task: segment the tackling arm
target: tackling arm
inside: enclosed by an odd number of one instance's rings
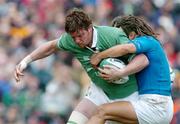
[[[106,80],[110,80],[108,81],[113,82],[114,80],[118,80],[119,78],[123,77],[139,72],[145,68],[147,65],[148,67],[149,62],[148,58],[143,54],[139,54],[141,55],[138,55],[134,58],[133,59],[125,68],[119,69],[113,66],[109,65],[104,65],[104,69],[98,68],[98,69],[101,73],[100,72],[100,76]]]
[[[52,40],[54,41],[50,41],[44,44],[35,50],[30,54],[27,56],[30,56],[32,60],[32,61],[36,61],[36,60],[44,58],[50,55],[56,51],[57,49],[56,45],[58,40]]]
[[[91,59],[90,63],[95,67],[97,66],[102,59],[110,57],[119,57],[125,55],[129,53],[134,53],[136,52],[136,48],[134,44],[132,43],[128,43],[130,44],[123,44],[114,46],[104,51],[94,54],[91,58]]]
[[[145,67],[149,65],[149,61],[147,57],[143,54],[139,54],[141,55],[138,55],[132,59],[128,65],[124,68],[123,69],[122,68],[123,72],[122,76],[126,76],[139,72],[145,68]]]
[[[98,57],[102,59],[110,57],[119,57],[125,55],[129,53],[135,53],[136,52],[136,48],[134,44],[130,43],[128,44],[123,44],[114,46],[106,50],[99,53],[98,52]]]

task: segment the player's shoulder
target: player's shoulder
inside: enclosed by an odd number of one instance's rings
[[[143,43],[154,45],[152,44],[156,45],[160,45],[160,43],[155,37],[151,36],[150,36],[144,35],[146,36],[139,36],[134,39],[133,40],[133,41],[140,42],[145,42]]]
[[[151,39],[147,36],[138,36],[131,41],[136,42],[143,42],[148,43],[150,42],[146,42],[150,40]]]
[[[113,27],[109,26],[94,26],[95,29],[100,33],[108,33],[109,35],[112,34],[112,35],[116,34],[125,35],[124,31],[120,28]]]
[[[69,34],[65,32],[62,34],[61,35],[59,38],[59,41],[62,42],[67,42],[71,43],[73,40],[70,34]]]
[[[135,40],[146,40],[157,41],[157,39],[155,37],[147,35],[143,35],[145,36],[139,36],[134,39]]]
[[[65,33],[62,34],[58,39],[57,44],[59,48],[65,48],[66,46],[66,48],[70,46],[75,46],[76,45],[73,41],[72,43],[73,40],[70,34],[69,34],[65,32]]]
[[[94,25],[94,29],[95,28],[98,30],[104,30],[102,31],[112,30],[116,31],[117,30],[118,32],[119,29],[115,27],[107,26],[100,26]]]
[[[66,39],[70,39],[68,38],[72,39],[71,35],[65,32],[61,35],[61,38]]]

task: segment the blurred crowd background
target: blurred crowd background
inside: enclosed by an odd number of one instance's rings
[[[87,75],[84,71],[79,63],[71,54],[63,52],[59,52],[45,59],[37,61],[31,64],[26,71],[25,75],[20,83],[16,83],[13,76],[13,72],[16,65],[24,56],[45,42],[58,38],[64,31],[64,21],[66,13],[71,8],[76,7],[84,9],[89,14],[93,20],[94,24],[101,25],[110,25],[111,20],[116,16],[121,15],[135,15],[144,17],[151,25],[159,35],[159,38],[163,46],[169,60],[171,66],[176,73],[174,82],[172,85],[172,91],[174,102],[174,116],[172,124],[180,124],[180,40],[180,0],[0,0],[0,124],[65,124],[69,115],[79,100],[84,94],[88,86],[90,81]]]

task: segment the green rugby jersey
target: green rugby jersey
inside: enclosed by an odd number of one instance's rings
[[[68,33],[64,33],[60,38],[57,44],[57,46],[59,49],[71,52],[78,59],[85,70],[88,74],[92,81],[94,83],[98,86],[103,89],[103,90],[110,99],[114,99],[127,97],[128,96],[132,93],[136,91],[137,91],[137,84],[136,80],[135,75],[131,75],[129,76],[129,80],[127,83],[123,84],[119,84],[109,83],[98,76],[98,71],[92,67],[92,66],[90,63],[90,58],[93,53],[89,49],[85,48],[81,48],[76,44],[72,38]],[[96,34],[97,36],[96,41],[97,39],[96,48],[100,51],[102,51],[107,49],[115,45],[120,44],[126,43],[129,41],[124,32],[118,28],[111,27],[105,26],[94,26],[94,31],[95,29],[97,33]],[[129,59],[132,55],[127,55],[120,58],[120,59],[127,63],[128,57]],[[93,36],[94,38],[94,34],[93,32]]]

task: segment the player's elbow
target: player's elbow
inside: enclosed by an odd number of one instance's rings
[[[50,41],[48,47],[49,45],[49,51],[50,53],[54,53],[60,49],[57,47],[57,40],[52,40],[54,41]]]

